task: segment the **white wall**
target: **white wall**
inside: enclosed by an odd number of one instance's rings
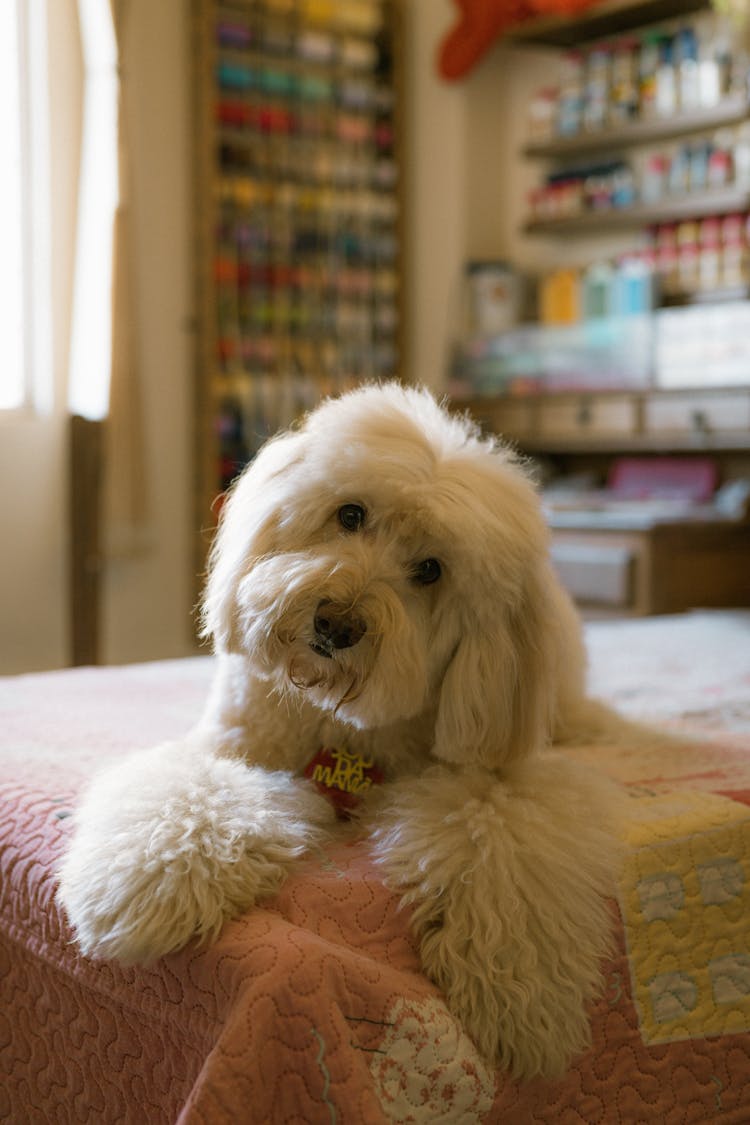
[[[448,84],[439,79],[436,68],[436,54],[439,43],[456,18],[456,7],[450,0],[405,0],[405,125],[406,139],[405,162],[406,192],[405,236],[407,256],[407,282],[406,301],[408,356],[406,375],[435,388],[443,383],[451,328],[457,321],[460,304],[460,278],[466,247],[468,217],[466,203],[469,178],[466,127],[466,88],[461,84]]]
[[[507,48],[500,43],[493,47],[464,81],[467,104],[467,166],[471,170],[467,212],[467,253],[471,259],[508,258],[532,267],[539,258],[539,246],[524,239],[520,232],[526,213],[526,197],[538,174],[538,169],[518,158],[525,139],[527,108],[535,89],[550,82],[549,60],[545,52]]]

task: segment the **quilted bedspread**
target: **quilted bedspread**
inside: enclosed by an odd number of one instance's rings
[[[211,673],[210,657],[114,669],[83,669],[0,680],[0,1120],[16,1123],[287,1123],[556,1123],[750,1123],[750,613],[695,613],[688,616],[589,626],[592,689],[637,717],[652,717],[687,735],[655,756],[633,747],[576,749],[576,756],[606,769],[629,790],[628,849],[618,903],[619,950],[606,967],[604,993],[592,1010],[593,1046],[560,1081],[517,1083],[487,1068],[421,971],[407,921],[361,843],[345,844],[310,857],[278,895],[229,925],[210,949],[189,948],[144,970],[80,958],[54,902],[55,866],[70,830],[70,813],[90,773],[117,755],[185,732],[201,711]]]

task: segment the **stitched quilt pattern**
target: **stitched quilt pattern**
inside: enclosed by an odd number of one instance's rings
[[[748,918],[750,750],[741,721],[735,730],[726,716],[742,714],[737,670],[744,659],[730,648],[721,619],[715,644],[735,671],[736,704],[722,684],[720,734],[715,715],[669,714],[668,721],[700,735],[648,756],[636,748],[581,747],[574,755],[606,769],[630,788],[628,852],[616,917],[618,948],[605,968],[605,991],[592,1009],[593,1046],[560,1081],[518,1083],[488,1069],[421,971],[407,920],[361,842],[337,846],[309,857],[274,898],[228,924],[216,944],[206,949],[190,947],[146,970],[81,959],[54,902],[54,872],[70,828],[70,813],[92,770],[124,752],[178,736],[197,719],[210,682],[211,660],[181,661],[124,669],[84,670],[0,680],[0,1120],[13,1123],[237,1125],[241,1123],[494,1123],[566,1125],[629,1125],[637,1123],[746,1125],[750,1118],[750,1071]],[[672,646],[666,621],[661,632],[650,624],[649,661],[658,645],[678,670],[687,642],[682,624]],[[595,661],[604,662],[609,645],[616,667],[621,635],[613,628],[596,633]],[[621,704],[625,674],[631,701],[636,699],[632,668],[623,666],[623,679],[613,681],[612,694]]]

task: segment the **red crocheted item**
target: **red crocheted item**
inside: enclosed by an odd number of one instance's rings
[[[454,0],[460,12],[458,22],[447,35],[440,47],[438,62],[439,73],[446,79],[455,80],[466,75],[496,40],[511,26],[542,15],[572,15],[593,6],[601,0]]]

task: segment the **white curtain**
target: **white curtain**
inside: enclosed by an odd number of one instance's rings
[[[114,220],[112,278],[112,323],[110,405],[105,442],[106,483],[104,513],[105,548],[111,553],[129,553],[143,549],[147,542],[148,505],[143,424],[143,410],[138,360],[138,343],[133,279],[131,214],[130,207],[131,185],[127,111],[127,71],[126,52],[128,17],[131,0],[108,0],[117,43],[118,65],[118,117],[117,146],[119,177],[118,204]]]
[[[137,338],[132,284],[130,214],[130,174],[127,136],[126,53],[129,0],[78,0],[85,75],[84,130],[80,178],[75,290],[69,385],[70,413],[105,422],[102,520],[104,555],[123,555],[141,549],[147,514]]]

